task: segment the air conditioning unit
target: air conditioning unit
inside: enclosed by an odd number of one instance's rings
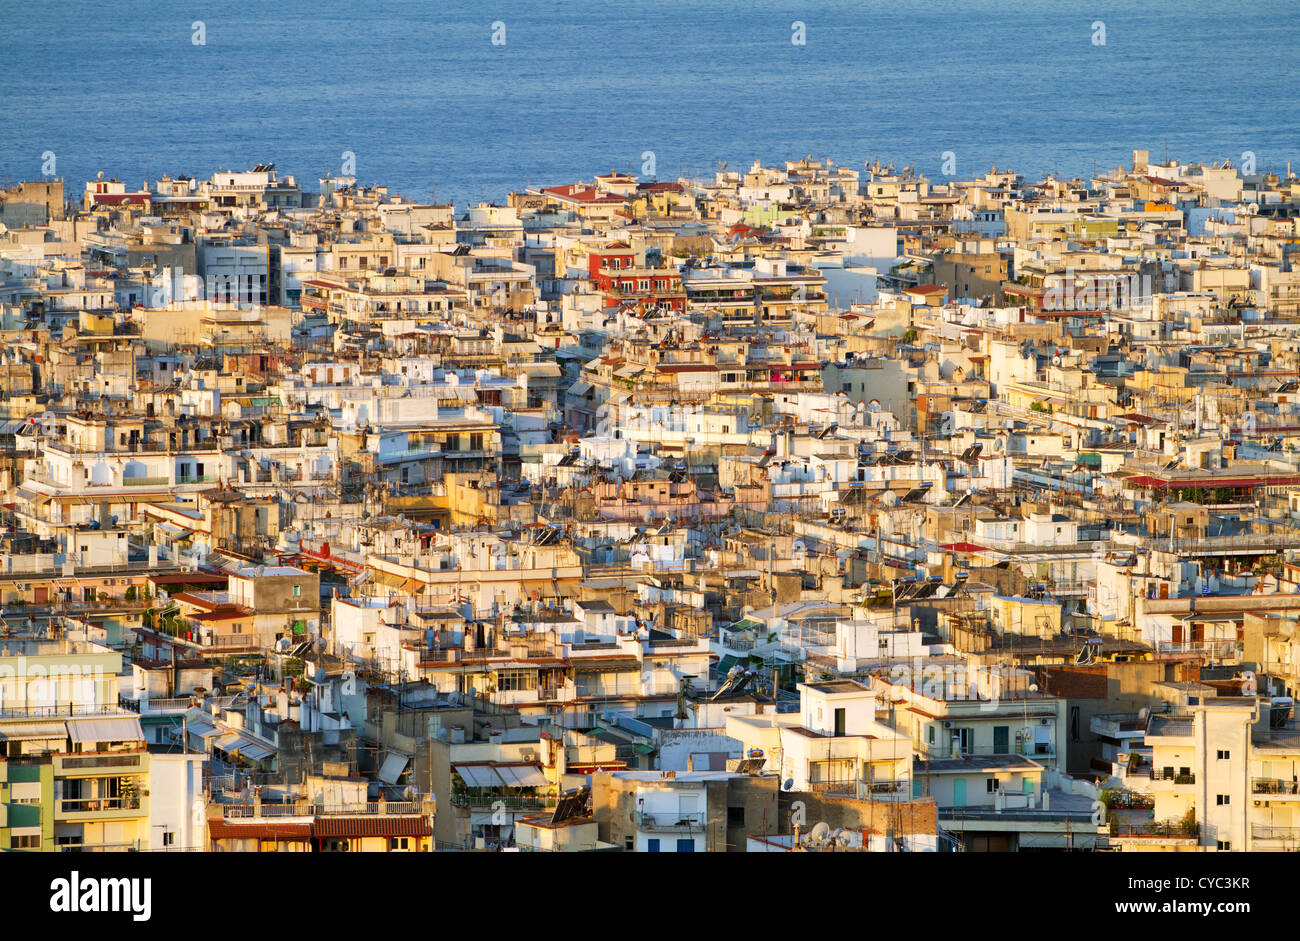
[[[945,720],[943,723],[943,727],[946,729],[952,729],[952,722]]]

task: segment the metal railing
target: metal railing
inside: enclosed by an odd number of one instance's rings
[[[641,829],[657,831],[687,831],[704,828],[705,816],[702,812],[670,814],[641,812],[638,816],[638,822]]]
[[[1252,783],[1252,792],[1258,794],[1281,795],[1300,795],[1300,782],[1266,778],[1253,778]]]
[[[1199,838],[1199,826],[1188,827],[1180,822],[1148,823],[1136,824],[1113,822],[1110,827],[1110,836],[1115,837],[1150,837],[1195,840]]]
[[[9,718],[48,718],[102,716],[122,715],[124,711],[120,706],[98,705],[67,704],[44,706],[12,706],[0,709],[0,719]]]
[[[224,818],[240,818],[349,815],[379,815],[424,816],[432,811],[432,802],[405,802],[321,803],[304,801],[290,803],[232,804],[219,804]]]
[[[138,797],[101,797],[99,798],[67,798],[59,800],[58,805],[60,813],[86,813],[125,810],[140,810],[140,801]]]
[[[450,802],[453,806],[465,809],[502,809],[510,811],[535,811],[551,808],[556,805],[556,797],[507,796],[465,792],[451,796]]]
[[[1263,825],[1252,825],[1252,839],[1257,840],[1271,840],[1293,842],[1300,845],[1300,827],[1279,827]]]
[[[148,714],[161,712],[184,711],[191,707],[194,703],[193,697],[187,697],[142,699],[134,699],[119,695],[119,704],[122,708],[138,714]]]
[[[85,756],[62,756],[59,762],[63,770],[79,770],[110,767],[139,767],[141,760],[141,753],[108,753]]]

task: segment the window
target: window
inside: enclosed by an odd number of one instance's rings
[[[987,793],[996,793],[999,789],[999,781],[995,778],[986,779],[986,787]]]
[[[1217,760],[1230,760],[1230,752],[1226,750],[1217,750]]]
[[[1216,794],[1216,805],[1221,806],[1226,806],[1230,804],[1230,795],[1224,794]]]
[[[301,596],[301,587],[298,585],[293,585],[293,595],[296,599]]]
[[[727,823],[728,827],[740,827],[745,825],[745,815],[744,806],[739,807],[728,807]]]
[[[1217,849],[1221,851],[1231,851],[1231,841],[1218,840],[1217,843]]]
[[[407,850],[409,847],[408,838],[404,837],[394,837],[389,839],[389,850]]]
[[[679,838],[676,842],[676,850],[678,853],[695,852],[695,842],[693,838]]]
[[[41,838],[39,834],[29,834],[27,835],[15,835],[11,837],[11,849],[39,849]]]
[[[528,690],[536,688],[536,674],[530,671],[516,670],[502,670],[497,675],[497,689],[501,691]]]
[[[651,838],[647,840],[646,851],[652,853],[656,853],[660,852],[660,840],[657,838]]]

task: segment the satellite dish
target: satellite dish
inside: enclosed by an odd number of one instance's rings
[[[848,847],[851,843],[852,838],[850,833],[846,829],[840,828],[835,831],[834,835],[834,839],[837,844],[842,847]]]
[[[788,791],[793,790],[794,786],[794,782],[792,778],[787,778],[782,785],[783,789]]]
[[[831,829],[827,823],[821,821],[814,825],[809,834],[809,842],[815,845],[824,845],[830,841],[831,837]]]

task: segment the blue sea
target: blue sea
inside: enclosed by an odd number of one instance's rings
[[[49,151],[74,191],[99,170],[135,185],[166,173],[200,175],[267,162],[311,185],[355,154],[355,176],[420,200],[499,200],[524,185],[557,185],[616,169],[641,173],[652,153],[654,176],[665,179],[812,155],[856,167],[877,158],[941,179],[945,152],[953,152],[956,176],[969,177],[996,165],[1029,174],[1084,174],[1129,164],[1133,148],[1149,148],[1152,159],[1221,160],[1252,152],[1260,169],[1300,163],[1300,2],[1182,2],[1027,0],[872,0],[583,3],[548,0],[453,2],[285,0],[281,2],[9,2],[0,5],[0,180],[39,179]]]

